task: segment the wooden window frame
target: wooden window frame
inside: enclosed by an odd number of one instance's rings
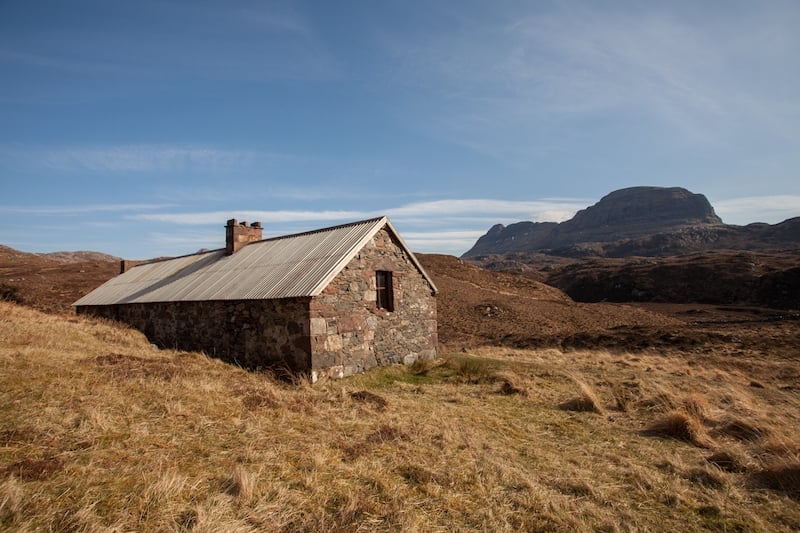
[[[394,311],[394,300],[392,271],[378,270],[376,273],[376,307],[388,311]]]

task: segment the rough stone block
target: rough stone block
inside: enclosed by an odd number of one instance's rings
[[[323,335],[327,333],[327,320],[324,318],[310,318],[310,335]]]

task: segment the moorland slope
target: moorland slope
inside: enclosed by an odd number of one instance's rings
[[[379,368],[344,380],[286,383],[196,354],[154,349],[142,334],[113,323],[66,315],[47,314],[9,302],[0,302],[0,413],[0,530],[7,531],[543,531],[796,531],[800,526],[800,403],[797,359],[738,356],[742,366],[732,367],[730,355],[689,356],[671,351],[636,353],[482,348],[463,355],[446,353],[436,362]]]
[[[0,531],[354,531],[365,530],[452,531],[599,531],[795,531],[800,529],[800,347],[799,320],[780,320],[778,312],[760,308],[706,306],[578,304],[557,289],[518,275],[487,271],[453,257],[422,254],[418,256],[441,290],[438,302],[442,357],[434,362],[382,368],[344,380],[287,383],[196,354],[155,349],[142,334],[115,323],[75,316],[68,307],[77,292],[89,290],[117,272],[115,260],[65,255],[71,262],[6,250],[0,257],[0,284],[8,301],[0,301],[0,420]]]

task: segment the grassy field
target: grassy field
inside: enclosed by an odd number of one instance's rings
[[[520,530],[593,531],[792,531],[800,529],[800,396],[797,360],[716,357],[690,358],[681,354],[535,351],[483,348],[468,354],[446,354],[433,364],[385,368],[340,381],[288,383],[233,367],[199,354],[154,349],[140,333],[101,321],[45,314],[0,301],[0,529],[12,531],[376,531],[516,531]]]

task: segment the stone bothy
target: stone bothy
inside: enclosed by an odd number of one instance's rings
[[[122,321],[144,332],[157,346],[198,351],[250,368],[279,366],[310,375],[314,380],[323,375],[343,377],[377,366],[437,357],[436,286],[386,217],[382,217],[314,231],[263,240],[261,224],[228,220],[225,249],[138,264],[134,262],[121,266],[122,273],[75,302],[76,313],[99,316]]]

